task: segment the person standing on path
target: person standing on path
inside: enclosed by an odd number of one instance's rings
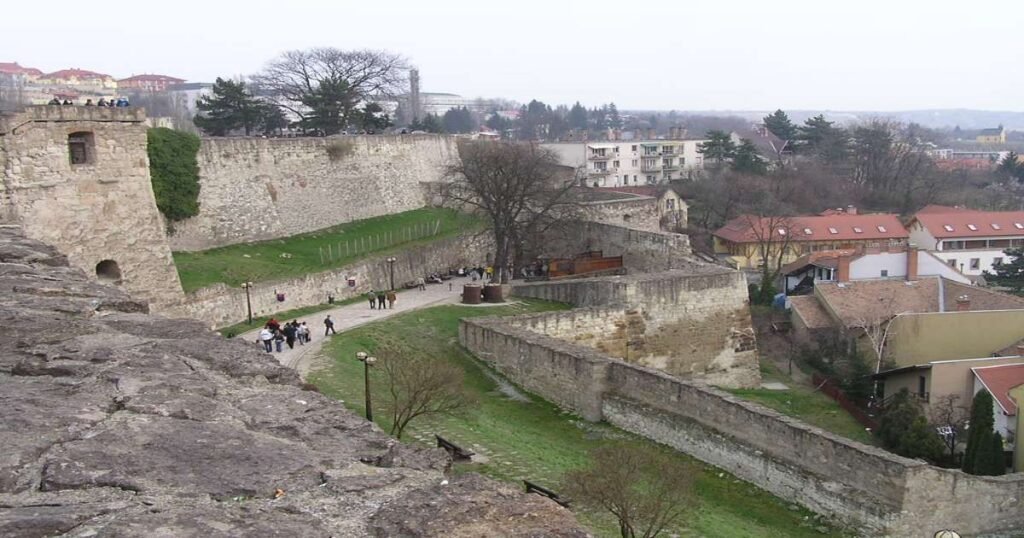
[[[259,341],[263,345],[266,352],[270,354],[273,350],[273,344],[272,344],[274,336],[268,327],[264,327],[260,332],[258,337]]]
[[[376,296],[375,292],[371,289],[368,293],[367,291],[366,297],[368,298],[369,302],[370,309],[375,309],[375,302]]]
[[[274,335],[274,340],[277,352],[283,352],[282,346],[285,339],[284,335],[279,328]]]
[[[394,304],[397,299],[396,292],[393,290],[389,290],[386,295],[387,300],[389,304],[389,309],[394,309]]]
[[[337,334],[334,327],[334,323],[329,314],[324,320],[325,330],[325,337],[332,333]]]
[[[386,294],[384,290],[378,290],[376,293],[378,309],[386,309],[385,302],[386,298]]]
[[[286,323],[282,331],[289,349],[294,349],[294,344],[296,339],[297,333],[297,326],[293,323]]]

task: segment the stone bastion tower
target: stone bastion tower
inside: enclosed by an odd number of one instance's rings
[[[149,301],[154,312],[181,300],[182,290],[155,201],[149,173],[145,112],[140,108],[54,106],[30,106],[23,112],[0,116],[0,178],[4,186],[0,198],[0,222],[21,226],[28,237],[52,244],[68,257],[70,264],[103,281],[121,286],[131,295]]]

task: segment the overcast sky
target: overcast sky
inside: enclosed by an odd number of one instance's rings
[[[222,2],[190,0],[87,3],[52,0],[41,2],[5,2],[0,15],[0,61],[15,61],[47,71],[76,66],[124,77],[149,71],[199,81],[254,72],[280,51],[305,47],[382,48],[404,55],[421,70],[421,90],[527,101],[533,97],[555,105],[579,100],[590,106],[612,101],[622,109],[675,109],[679,110],[774,109],[884,110],[942,108],[1024,110],[1024,0],[677,0],[617,1],[513,0],[505,2],[482,0],[386,1],[310,0]]]

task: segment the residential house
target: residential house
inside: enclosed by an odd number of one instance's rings
[[[916,280],[918,276],[938,276],[965,284],[971,284],[971,280],[930,252],[918,249],[912,244],[906,247],[896,247],[892,249],[864,249],[828,250],[809,253],[782,267],[783,288],[786,294],[800,295],[812,292],[815,284],[820,282],[851,281],[882,278]],[[846,271],[840,276],[839,270]]]
[[[791,315],[796,337],[811,344],[821,337],[845,337],[856,343],[877,372],[884,366],[893,368],[923,364],[933,361],[987,357],[1024,339],[1024,298],[934,276],[908,280],[881,279],[817,283],[811,295],[790,297]]]
[[[1015,441],[1019,426],[1018,400],[1014,399],[1014,389],[1024,386],[1024,345],[1020,349],[1014,348],[1011,354],[1004,356],[938,361],[886,370],[872,376],[879,384],[879,391],[883,408],[887,399],[904,389],[918,401],[926,415],[933,416],[949,408],[962,419],[967,419],[975,394],[981,390],[988,390],[993,397],[994,427],[1003,436],[1006,450],[1021,452]],[[1016,472],[1024,470],[1019,464],[1014,463]]]
[[[986,390],[991,394],[993,402],[994,430],[1002,435],[1004,443],[1004,450],[1014,450],[1018,419],[1018,403],[1011,395],[1011,390],[1024,385],[1024,363],[984,366],[978,366],[971,369],[974,376],[974,393]]]
[[[164,92],[171,86],[181,84],[186,80],[168,76],[153,74],[143,74],[117,80],[117,88],[124,91],[147,92]]]
[[[983,144],[1006,144],[1006,130],[1001,124],[996,128],[981,129],[976,136],[976,142]]]
[[[559,158],[561,164],[577,167],[583,171],[583,184],[589,187],[614,187],[655,185],[678,179],[689,178],[691,172],[703,169],[703,158],[697,148],[704,140],[665,139],[638,139],[634,140],[613,140],[597,142],[566,142],[543,144],[542,146],[553,151]]]
[[[868,249],[887,249],[906,246],[909,235],[897,216],[890,214],[858,214],[855,208],[850,207],[813,216],[779,217],[763,217],[744,215],[731,220],[713,234],[714,253],[736,268],[757,268],[764,262],[762,253],[767,253],[771,262],[781,255],[782,264],[789,263],[806,254],[819,251],[849,249],[860,247]]]
[[[658,200],[658,212],[662,229],[677,232],[687,226],[689,205],[673,188],[667,185],[646,185],[648,186],[625,187],[613,187],[606,190],[651,197]]]
[[[917,212],[912,218],[908,226],[911,241],[924,249],[933,251],[936,256],[968,276],[977,277],[1006,261],[1005,249],[1024,247],[1024,211],[988,212],[946,206],[930,205]]]

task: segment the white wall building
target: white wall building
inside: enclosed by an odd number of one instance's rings
[[[586,185],[593,187],[620,187],[658,184],[676,179],[684,179],[692,176],[692,172],[703,168],[703,157],[697,150],[702,140],[618,140],[614,141],[549,143],[541,145],[558,154],[562,164],[585,170]]]
[[[936,256],[968,276],[978,276],[987,271],[991,272],[995,266],[1007,261],[1006,249],[1024,247],[1024,211],[1006,212],[988,212],[941,206],[927,206],[916,214],[908,225],[911,241],[921,248],[933,251]]]
[[[880,251],[865,253],[851,249],[843,250],[820,251],[808,254],[782,267],[786,294],[804,286],[821,282],[852,281],[878,279],[916,280],[921,277],[939,277],[964,284],[972,284],[971,280],[939,258],[934,253],[911,247],[910,249],[887,252]],[[842,268],[844,257],[848,259],[848,267]],[[916,263],[912,262],[911,255],[916,258]],[[839,274],[846,270],[846,275]]]

